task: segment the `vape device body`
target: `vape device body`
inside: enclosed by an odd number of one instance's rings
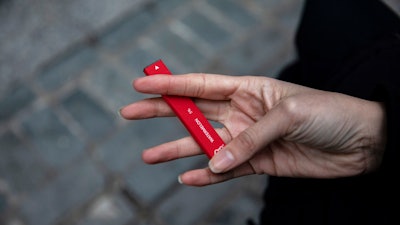
[[[180,96],[162,95],[163,98],[183,124],[208,157],[208,158],[212,158],[217,152],[225,146],[224,141],[220,137],[212,126],[199,109],[192,100],[191,98],[187,97]],[[165,65],[162,60],[158,60],[143,69],[146,75],[162,74],[167,75],[172,75],[168,68]]]

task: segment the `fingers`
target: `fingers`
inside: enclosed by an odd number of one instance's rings
[[[187,74],[185,75],[176,75],[172,76],[156,75],[138,78],[134,81],[133,86],[137,91],[151,94],[174,95],[194,97],[217,100],[224,100],[239,87],[241,78],[221,75],[201,74]]]
[[[300,92],[304,92],[311,89],[304,86],[294,84],[267,77],[253,76],[232,76],[213,74],[192,73],[190,74],[176,75],[172,76],[160,75],[155,75],[137,78],[133,83],[133,86],[137,91],[150,94],[173,95],[184,96],[216,100],[228,100],[228,97],[240,88],[241,91],[252,92],[266,91],[268,95],[281,96],[278,98],[282,98],[293,95]]]
[[[205,169],[200,169],[189,171],[184,173],[178,177],[178,181],[183,184],[191,186],[202,186],[219,183],[233,178],[233,173],[219,174],[215,174],[211,172],[209,168],[203,168]]]
[[[174,113],[161,97],[159,98],[151,98],[142,100],[131,104],[124,107],[119,110],[120,115],[124,118],[133,120],[136,119],[144,119],[158,117],[163,117],[174,116]]]
[[[146,150],[142,153],[142,157],[143,161],[149,164],[153,164],[170,161],[175,159],[187,157],[197,155],[199,155],[203,153],[200,148],[196,143],[193,138],[189,137],[185,137],[185,138],[162,144]]]
[[[181,158],[193,156],[203,154],[203,152],[199,146],[191,136],[183,138],[166,143],[150,148],[146,150],[142,153],[142,158],[144,162],[151,164],[160,163],[169,161]],[[229,142],[230,138],[229,132],[225,128],[216,129],[216,131],[221,137],[225,142]]]
[[[290,123],[292,123],[291,119],[285,116],[286,113],[278,107],[278,109],[273,109],[259,121],[252,126],[242,132],[236,137],[224,148],[217,153],[209,162],[210,170],[215,173],[224,173],[250,160],[259,150],[264,148],[273,141],[284,136],[288,129]]]
[[[255,174],[250,164],[246,163],[230,171],[225,173],[216,174],[212,172],[209,168],[206,168],[188,171],[182,174],[178,178],[179,182],[186,185],[193,186],[204,186],[218,183],[226,181],[232,179],[247,175]]]
[[[131,104],[121,108],[119,112],[122,117],[126,119],[133,120],[152,118],[159,117],[168,117],[175,116],[174,112],[171,109],[165,101],[161,98],[151,98],[142,100]],[[226,113],[228,112],[229,102],[223,101],[211,101],[200,99],[195,101],[196,104],[205,116],[208,119],[214,121],[220,121],[224,118]]]

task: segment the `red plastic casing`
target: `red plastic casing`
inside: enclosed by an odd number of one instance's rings
[[[200,146],[206,155],[211,158],[221,149],[225,146],[224,142],[212,126],[199,109],[192,100],[191,98],[187,97],[180,96],[162,95],[163,98],[184,125],[191,135]],[[144,73],[147,75],[163,74],[164,75],[172,75],[171,73],[162,60],[158,60],[144,68]]]

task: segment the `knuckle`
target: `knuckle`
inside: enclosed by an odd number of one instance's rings
[[[194,95],[197,97],[201,97],[203,96],[205,92],[205,88],[207,84],[206,75],[202,73],[198,74],[199,76],[199,80],[200,80],[199,84],[195,90],[194,91]]]
[[[301,105],[299,102],[292,98],[288,98],[284,100],[286,101],[281,102],[279,107],[282,113],[286,116],[290,118],[297,114],[301,111],[300,109]]]
[[[191,78],[185,81],[187,82],[184,82],[182,87],[183,95],[188,96],[197,97],[201,97],[203,96],[205,92],[205,88],[207,84],[206,74],[200,73],[190,73],[185,75]]]

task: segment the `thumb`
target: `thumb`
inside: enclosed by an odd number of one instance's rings
[[[252,126],[243,131],[215,155],[209,162],[209,167],[212,172],[217,173],[224,173],[246,162],[254,156],[258,151],[262,149],[270,143],[286,134],[291,120],[284,116],[288,114],[282,112],[281,107],[277,107],[268,112],[264,117]]]

